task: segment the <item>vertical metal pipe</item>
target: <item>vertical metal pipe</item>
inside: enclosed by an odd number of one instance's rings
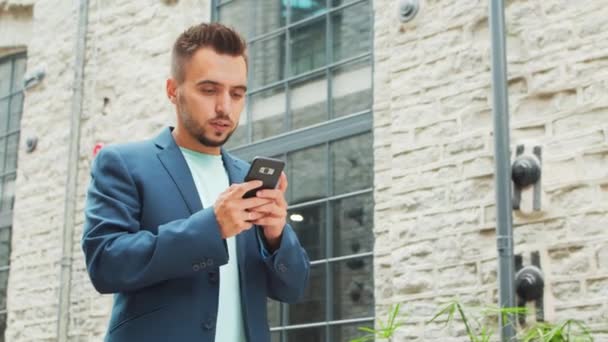
[[[501,308],[514,307],[514,269],[513,252],[511,174],[509,124],[508,95],[505,31],[504,0],[490,0],[489,12],[489,21],[491,29],[492,49],[492,75],[493,107],[495,150],[495,173],[497,220],[497,238],[499,286],[499,303]],[[514,321],[512,315],[508,315],[505,322],[501,314],[500,321],[502,342],[512,341],[515,335]]]
[[[83,105],[83,87],[86,44],[86,34],[88,23],[88,0],[79,0],[79,12],[75,52],[73,91],[71,115],[70,140],[67,171],[66,190],[64,201],[64,220],[60,279],[60,284],[57,341],[63,342],[68,340],[70,291],[71,285],[72,267],[76,206],[76,199],[79,149],[81,116]]]

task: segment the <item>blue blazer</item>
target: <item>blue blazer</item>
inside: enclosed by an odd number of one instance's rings
[[[226,264],[228,260],[226,244],[220,235],[213,208],[203,208],[187,164],[168,127],[153,140],[104,147],[93,162],[86,202],[84,230],[82,244],[88,272],[95,289],[101,293],[114,293],[114,302],[106,341],[119,342],[187,341],[214,342],[219,289],[219,266]],[[284,302],[294,302],[302,296],[309,277],[309,261],[292,228],[286,224],[279,248],[272,255],[262,256],[257,226],[236,236],[243,319],[248,342],[270,341],[266,307],[267,297]],[[222,150],[222,156],[231,183],[242,183],[249,165]]]

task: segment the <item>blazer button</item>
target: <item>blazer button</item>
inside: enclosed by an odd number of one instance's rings
[[[210,318],[209,318],[202,323],[202,328],[205,330],[210,330],[214,328],[215,324],[214,320]]]
[[[287,271],[287,267],[283,264],[281,262],[278,266],[278,270],[283,273]]]
[[[200,270],[200,266],[197,264],[193,264],[192,267],[193,271],[198,272]]]
[[[213,259],[207,259],[207,266],[212,267],[213,267],[214,262]]]

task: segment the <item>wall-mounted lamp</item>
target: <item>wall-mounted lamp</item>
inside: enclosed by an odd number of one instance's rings
[[[45,76],[45,71],[41,68],[28,73],[24,78],[23,83],[23,85],[24,89],[28,89],[35,86],[43,80]]]
[[[35,137],[31,137],[26,139],[26,152],[29,153],[33,152],[36,148],[38,139]]]
[[[541,147],[537,145],[532,147],[532,153],[526,153],[525,145],[521,144],[517,146],[515,159],[512,165],[511,176],[514,183],[513,204],[513,209],[518,210],[520,209],[522,191],[533,185],[533,211],[541,211],[541,184],[542,162],[542,151]]]
[[[399,18],[402,23],[406,23],[412,20],[416,16],[418,12],[420,7],[419,0],[399,0]]]

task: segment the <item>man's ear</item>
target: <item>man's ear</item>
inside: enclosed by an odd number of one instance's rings
[[[169,99],[173,104],[177,104],[177,84],[176,80],[172,78],[168,78],[166,81],[166,92],[167,96]]]

